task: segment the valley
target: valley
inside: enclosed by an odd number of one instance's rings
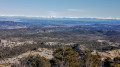
[[[49,18],[45,19],[41,18],[43,19],[19,19],[19,22],[10,20],[11,21],[0,21],[0,66],[3,67],[19,67],[23,65],[23,66],[27,67],[27,64],[24,62],[29,62],[29,60],[36,59],[36,57],[41,58],[42,61],[40,62],[47,61],[43,63],[48,63],[52,66],[51,67],[62,65],[62,59],[57,59],[65,56],[61,54],[62,51],[68,52],[64,59],[66,60],[66,58],[70,61],[72,60],[69,57],[73,56],[71,55],[69,55],[69,51],[79,57],[80,63],[82,63],[83,61],[81,60],[85,60],[83,65],[81,64],[80,64],[81,66],[87,65],[87,62],[94,62],[94,61],[93,57],[96,57],[96,61],[95,62],[100,62],[101,60],[104,65],[106,59],[109,58],[112,60],[114,60],[114,58],[119,57],[120,41],[120,24],[120,20],[102,20],[98,19],[88,21],[84,21],[81,19],[66,19],[53,18],[55,19]],[[90,58],[93,61],[87,60],[86,59],[86,58]],[[73,61],[74,60],[79,64],[74,58]],[[31,57],[32,59],[28,58]],[[114,61],[111,62],[114,63]],[[70,63],[69,62],[65,62],[68,63]],[[49,64],[48,67],[50,67]],[[40,57],[37,56],[39,55]],[[39,61],[41,60],[36,60]],[[30,61],[33,62],[35,61]],[[60,51],[60,55],[59,54]]]

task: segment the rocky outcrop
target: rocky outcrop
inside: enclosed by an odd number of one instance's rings
[[[100,56],[104,59],[108,57],[112,59],[116,57],[120,57],[120,49],[116,49],[118,50],[114,50],[102,52],[98,52],[96,51],[97,52],[92,52],[93,56],[94,55],[98,54]]]
[[[19,60],[24,57],[26,57],[30,55],[39,55],[46,58],[47,59],[52,59],[53,57],[53,51],[51,50],[49,50],[45,48],[40,48],[37,50],[33,51],[29,51],[18,56],[10,58],[7,58],[0,61],[0,67],[2,67],[7,66],[5,67],[9,66],[8,67],[14,63],[15,63],[19,64]]]

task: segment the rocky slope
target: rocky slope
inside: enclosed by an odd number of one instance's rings
[[[51,50],[49,50],[45,48],[39,48],[38,50],[34,51],[29,51],[20,55],[10,58],[7,58],[0,61],[0,67],[9,67],[14,63],[18,63],[19,65],[19,60],[24,57],[31,55],[39,55],[46,58],[47,59],[52,59],[53,57],[52,53],[53,55],[53,51]]]
[[[116,50],[107,51],[103,52],[97,52],[95,51],[91,53],[94,55],[96,55],[97,54],[103,58],[101,59],[104,59],[108,57],[112,59],[116,57],[120,57],[120,49],[116,49]]]

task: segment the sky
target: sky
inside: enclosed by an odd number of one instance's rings
[[[89,18],[93,17],[92,18],[120,18],[120,0],[0,0],[0,15],[3,16],[29,16],[40,17],[38,16],[43,17],[47,17],[51,16],[56,17],[78,17],[82,18],[84,17]]]

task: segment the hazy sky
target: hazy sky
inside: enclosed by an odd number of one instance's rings
[[[21,15],[30,16],[48,16],[65,17],[109,17],[120,18],[120,0],[0,0],[0,15],[18,15],[23,16]]]

